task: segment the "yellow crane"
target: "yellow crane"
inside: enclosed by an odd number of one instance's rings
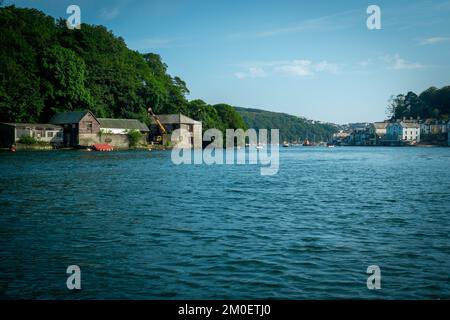
[[[149,106],[148,111],[149,116],[151,116],[157,125],[161,134],[161,135],[159,135],[155,136],[154,141],[158,143],[162,143],[163,139],[163,137],[162,135],[164,135],[168,133],[168,131],[153,111],[151,107],[150,108]]]

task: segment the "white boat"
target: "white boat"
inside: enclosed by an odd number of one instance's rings
[[[261,144],[257,144],[255,147],[257,150],[262,149],[263,149],[263,145]]]

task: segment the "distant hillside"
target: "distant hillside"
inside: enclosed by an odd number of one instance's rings
[[[307,138],[317,141],[327,141],[333,133],[337,132],[338,128],[335,124],[321,123],[304,118],[286,114],[254,109],[235,107],[235,108],[241,115],[248,128],[261,129],[280,129],[280,141],[301,141]]]

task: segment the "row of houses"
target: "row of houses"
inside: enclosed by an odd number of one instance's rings
[[[77,111],[56,113],[47,124],[17,123],[0,123],[0,147],[6,148],[15,144],[25,137],[32,137],[38,141],[51,144],[55,147],[85,147],[100,143],[106,143],[117,148],[128,148],[130,143],[129,138],[129,133],[136,130],[141,133],[139,144],[146,144],[152,142],[154,137],[161,134],[153,118],[150,127],[143,123],[135,119],[124,119],[98,118],[89,110],[84,111]],[[187,136],[179,138],[185,147],[196,147],[193,141],[201,141],[202,127],[202,123],[180,114],[158,115],[158,117],[161,122],[166,128],[170,128],[170,132],[176,129],[182,128],[186,130]],[[168,134],[163,142],[168,142],[171,138]]]
[[[386,145],[415,145],[420,143],[424,143],[442,145],[450,145],[450,121],[446,121],[433,119],[408,119],[404,118],[399,120],[369,123],[360,123],[350,124],[345,128],[334,135],[333,140],[334,144],[347,145],[365,146]]]

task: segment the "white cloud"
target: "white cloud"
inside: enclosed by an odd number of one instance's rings
[[[113,6],[115,7],[105,7],[100,9],[100,17],[105,20],[111,20],[118,16],[120,13],[120,8],[117,6]]]
[[[313,74],[313,66],[312,61],[308,60],[294,60],[294,61],[286,63],[282,65],[275,67],[275,71],[277,71],[286,74],[296,76],[308,76]]]
[[[236,78],[240,79],[249,78],[258,78],[265,77],[266,75],[265,71],[263,68],[254,66],[253,67],[249,67],[245,72],[237,72],[234,74]]]
[[[432,45],[448,41],[450,41],[450,37],[428,37],[430,38],[425,38],[420,40],[420,44],[423,45]]]
[[[395,54],[394,56],[385,56],[383,60],[385,60],[389,65],[389,69],[396,70],[418,69],[424,67],[424,65],[417,63],[409,62],[399,56],[399,54]]]
[[[271,73],[277,73],[292,76],[303,77],[316,75],[315,74],[324,72],[336,74],[339,70],[339,65],[325,61],[314,63],[313,61],[304,59],[299,59],[295,60],[282,60],[259,62],[255,62],[243,66],[245,70],[237,72],[233,75],[238,79],[251,78],[257,78],[264,77]]]
[[[315,67],[316,71],[319,72],[326,71],[335,74],[337,73],[339,68],[337,64],[330,63],[326,61],[321,61],[323,62],[319,62]]]
[[[292,61],[285,62],[275,68],[275,71],[290,75],[297,76],[310,76],[322,72],[326,72],[335,74],[339,72],[339,67],[337,64],[326,62],[328,61],[323,61],[316,63],[312,61],[308,60],[294,60]]]

